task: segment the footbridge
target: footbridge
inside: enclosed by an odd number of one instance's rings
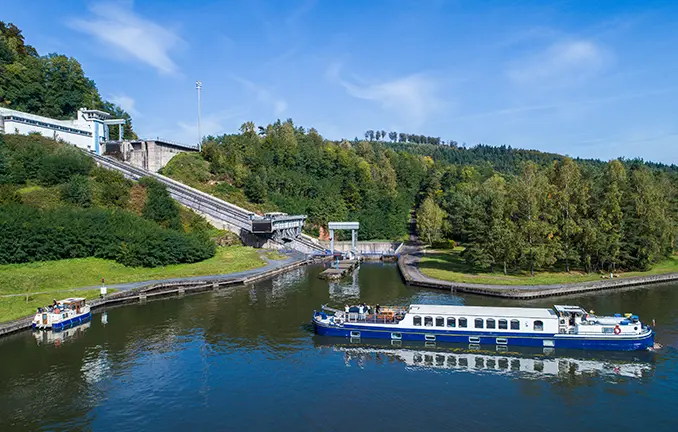
[[[257,247],[288,248],[307,254],[324,253],[325,249],[313,238],[301,233],[301,229],[306,219],[306,215],[287,215],[283,213],[270,213],[262,216],[160,174],[127,164],[111,157],[101,156],[91,152],[86,152],[99,166],[120,172],[127,178],[136,181],[144,177],[150,177],[154,178],[165,186],[171,197],[184,206],[205,217],[211,224],[220,229],[225,229],[238,234],[245,243]]]

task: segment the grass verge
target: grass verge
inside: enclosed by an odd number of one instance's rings
[[[458,247],[453,250],[445,251],[430,251],[420,260],[418,267],[423,274],[432,278],[454,282],[502,285],[542,285],[572,283],[576,283],[601,280],[601,273],[588,273],[578,270],[572,270],[568,273],[557,269],[535,272],[535,276],[530,276],[528,271],[511,271],[507,276],[500,272],[491,272],[470,267],[461,256],[464,247]],[[668,259],[655,265],[651,270],[643,272],[636,271],[618,273],[619,277],[645,276],[659,274],[678,272],[678,257],[673,256]]]
[[[78,290],[76,291],[56,291],[45,294],[28,295],[28,302],[24,296],[7,297],[0,299],[0,322],[4,322],[20,318],[34,314],[39,306],[45,306],[51,303],[54,299],[59,300],[70,297],[84,297],[88,299],[93,299],[99,297],[99,290]],[[108,290],[109,294],[116,290]]]
[[[265,262],[260,257],[258,251],[250,247],[237,246],[219,247],[214,257],[198,263],[172,265],[154,268],[137,268],[124,266],[114,261],[95,258],[72,259],[44,262],[21,264],[0,265],[0,303],[5,302],[1,295],[14,294],[38,293],[49,291],[63,291],[78,287],[99,286],[103,277],[107,285],[148,280],[221,274],[243,271],[264,266]]]

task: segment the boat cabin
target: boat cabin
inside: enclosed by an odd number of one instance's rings
[[[406,316],[406,322],[413,327],[431,327],[445,329],[460,329],[474,331],[497,331],[533,333],[534,332],[557,333],[558,317],[552,309],[469,306],[423,305],[411,305]]]

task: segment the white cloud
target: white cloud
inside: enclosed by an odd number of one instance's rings
[[[286,111],[288,106],[285,100],[273,94],[271,91],[264,87],[251,81],[238,76],[232,75],[231,77],[246,88],[256,94],[256,97],[259,102],[268,106],[271,108],[276,116],[281,116]]]
[[[184,40],[166,27],[144,18],[134,13],[131,3],[103,3],[93,4],[89,9],[91,13],[90,17],[71,20],[69,24],[72,28],[92,36],[107,45],[115,52],[122,54],[131,59],[145,63],[157,69],[160,73],[171,74],[176,72],[177,66],[170,56],[170,52],[185,45]]]
[[[543,51],[515,62],[507,72],[508,77],[515,83],[523,85],[535,85],[546,84],[554,86],[565,86],[579,84],[597,75],[607,67],[611,60],[611,55],[605,49],[591,41],[585,40],[554,43]]]
[[[119,106],[128,113],[132,116],[138,117],[140,115],[139,111],[135,109],[135,101],[133,98],[123,94],[119,95],[114,95],[109,98],[110,101]]]
[[[334,64],[328,70],[327,74],[328,78],[339,83],[344,87],[348,94],[356,98],[376,102],[384,109],[398,115],[404,123],[413,128],[419,127],[429,119],[430,115],[437,111],[443,105],[436,94],[437,84],[433,79],[423,74],[414,74],[392,80],[368,84],[359,84],[350,82],[340,78],[340,64]]]

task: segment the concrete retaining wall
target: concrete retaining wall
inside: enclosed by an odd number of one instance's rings
[[[398,267],[404,282],[408,285],[470,293],[489,296],[516,299],[530,299],[606,290],[613,290],[628,287],[678,281],[678,273],[623,278],[568,284],[538,285],[503,285],[475,284],[445,281],[427,277],[420,272],[417,266],[419,257],[414,255],[403,255],[398,260]]]
[[[402,242],[357,242],[357,249],[362,254],[388,254],[390,255],[395,254],[397,249],[401,246]],[[335,242],[335,250],[341,252],[349,252],[351,249],[351,241],[342,241],[340,242]],[[330,249],[330,241],[319,241],[320,244],[327,249]]]

